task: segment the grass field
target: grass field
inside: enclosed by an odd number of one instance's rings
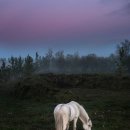
[[[44,94],[43,97],[46,97],[42,99],[40,94],[41,101],[39,98],[35,98],[35,96],[30,98],[24,98],[22,99],[17,96],[12,95],[12,90],[14,85],[14,83],[11,87],[10,89],[10,84],[6,84],[6,86],[4,86],[4,85],[0,87],[0,130],[55,130],[53,112],[54,108],[57,104],[62,102],[62,103],[66,102],[70,100],[75,100],[84,106],[90,117],[92,121],[93,125],[93,126],[92,130],[130,130],[130,89],[109,89],[100,88],[100,86],[95,88],[91,88],[76,86],[78,87],[56,88],[58,89],[58,93],[56,93],[53,97],[53,93],[49,93],[50,95],[49,97]],[[82,125],[80,121],[78,121],[78,126],[77,130],[83,130]],[[71,125],[70,129],[72,129],[72,122]]]

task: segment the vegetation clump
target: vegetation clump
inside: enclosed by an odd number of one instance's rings
[[[72,88],[89,89],[97,89],[97,88],[109,90],[113,90],[117,91],[121,89],[123,90],[128,89],[130,89],[130,77],[128,76],[124,76],[108,75],[100,75],[96,74],[90,75],[85,74],[81,75],[61,75],[47,74],[44,74],[40,75],[36,75],[29,77],[23,79],[15,83],[14,91],[14,95],[19,98],[24,99],[28,99],[26,98],[33,99],[39,99],[37,100],[46,99],[50,99],[58,101],[69,101],[73,99],[77,99],[78,100],[80,96],[78,94],[78,96],[72,91],[71,90]]]
[[[57,94],[58,91],[59,93],[59,89],[58,89],[54,86],[56,85],[52,83],[54,82],[49,82],[45,79],[44,78],[42,79],[38,76],[31,76],[33,77],[29,77],[17,82],[15,85],[14,92],[14,94],[15,96],[20,98],[23,99],[29,98],[38,99],[43,98],[41,99],[53,98],[55,94]]]

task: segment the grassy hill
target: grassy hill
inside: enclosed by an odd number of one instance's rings
[[[0,86],[0,130],[50,130],[55,129],[54,122],[53,111],[55,106],[60,103],[65,103],[71,100],[75,100],[84,106],[89,115],[92,120],[93,124],[93,130],[129,130],[130,126],[129,122],[130,118],[130,77],[127,76],[123,77],[119,77],[111,75],[66,75],[42,74],[40,75],[34,75],[30,77],[11,82],[1,83]],[[78,121],[78,130],[83,130],[82,125],[80,121]],[[72,122],[70,128],[72,130]]]

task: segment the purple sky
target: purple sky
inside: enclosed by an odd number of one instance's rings
[[[98,55],[102,55],[106,56],[112,53],[114,53],[117,43],[119,43],[125,39],[130,39],[130,0],[0,0],[0,57],[8,56],[13,55],[25,55],[29,53],[32,54],[37,51],[40,53],[43,53],[49,49],[47,48],[51,48],[55,51],[59,50],[63,50],[67,53],[72,53],[78,51],[82,55],[90,53],[95,53]]]

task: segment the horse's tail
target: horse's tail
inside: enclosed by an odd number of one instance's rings
[[[58,112],[54,114],[55,120],[55,126],[56,130],[63,130],[63,117],[61,113],[59,112]]]

